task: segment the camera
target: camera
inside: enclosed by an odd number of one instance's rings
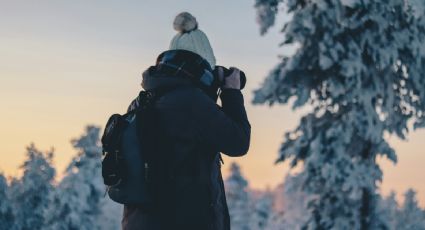
[[[216,79],[219,79],[219,71],[218,73],[219,68],[221,68],[223,69],[223,73],[224,77],[225,78],[231,75],[234,70],[235,69],[229,68],[231,69],[225,68],[227,67],[219,66],[217,65],[213,71],[213,74]],[[242,89],[245,87],[246,81],[247,80],[244,72],[242,71],[240,71],[240,89]],[[224,78],[223,81],[220,81],[218,80],[219,87],[222,87],[224,84]]]
[[[229,69],[225,67],[216,65],[213,71],[212,70],[213,80],[211,84],[212,85],[198,84],[198,85],[208,96],[216,102],[221,91],[220,89],[222,88],[225,82],[224,79],[220,80],[219,73],[219,68],[223,68],[223,72],[224,78],[229,77],[232,73],[234,70],[233,68],[229,68]],[[246,80],[247,80],[244,72],[240,70],[240,89],[244,88],[246,84]]]

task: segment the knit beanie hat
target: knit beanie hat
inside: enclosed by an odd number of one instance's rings
[[[173,38],[170,44],[169,50],[180,49],[187,50],[196,53],[202,57],[210,64],[212,69],[215,69],[216,60],[212,49],[209,41],[205,33],[198,29],[198,24],[194,16],[187,12],[182,12],[176,16],[173,25],[174,29],[178,32]]]

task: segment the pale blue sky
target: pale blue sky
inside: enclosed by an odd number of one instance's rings
[[[287,165],[272,165],[284,133],[295,127],[301,112],[294,113],[287,107],[276,107],[269,109],[264,106],[254,106],[250,104],[253,89],[257,88],[270,69],[278,62],[278,54],[289,53],[290,49],[277,47],[283,36],[279,33],[281,23],[262,38],[255,20],[254,1],[239,0],[193,1],[128,1],[82,0],[64,1],[56,0],[42,1],[0,0],[0,105],[2,109],[0,115],[0,140],[0,169],[11,175],[18,175],[17,166],[22,162],[26,145],[33,141],[44,150],[53,145],[57,150],[55,163],[60,173],[74,153],[68,141],[82,132],[84,125],[91,123],[103,125],[110,113],[123,112],[129,102],[138,92],[142,71],[152,64],[159,53],[167,49],[172,36],[176,33],[172,28],[173,16],[182,11],[189,11],[197,18],[201,29],[208,35],[216,56],[218,65],[237,66],[244,70],[249,78],[245,93],[247,108],[253,129],[253,138],[250,152],[245,158],[237,159],[253,187],[260,188],[269,185],[273,186],[282,181],[287,170]],[[400,163],[397,168],[385,163],[384,191],[394,188],[400,193],[411,186],[419,189],[421,200],[425,199],[425,181],[421,175],[425,175],[421,162],[425,161],[423,140],[425,132],[421,131],[411,135],[411,141],[402,143],[393,138],[391,142],[398,150]],[[226,158],[226,171],[230,160]]]

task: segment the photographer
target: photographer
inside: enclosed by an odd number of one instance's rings
[[[178,14],[174,22],[174,27],[179,33],[171,40],[170,49],[158,56],[156,63],[143,73],[142,87],[146,90],[167,86],[170,90],[156,102],[158,124],[156,128],[161,135],[160,144],[162,151],[158,156],[162,168],[161,175],[157,179],[155,196],[157,197],[154,207],[149,208],[129,205],[125,205],[122,223],[123,229],[154,229],[217,230],[230,229],[230,222],[221,172],[221,159],[220,152],[229,156],[242,156],[248,152],[250,141],[250,126],[244,106],[243,96],[240,90],[245,83],[244,73],[236,68],[228,70],[222,67],[216,67],[213,51],[205,34],[199,29],[195,18],[187,12]],[[218,106],[215,102],[219,94],[223,107]],[[129,107],[137,106],[137,99]]]

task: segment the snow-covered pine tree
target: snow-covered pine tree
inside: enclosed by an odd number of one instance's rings
[[[32,230],[45,229],[45,225],[49,207],[51,204],[54,188],[52,184],[55,176],[55,170],[52,165],[53,154],[53,150],[43,153],[36,148],[34,144],[27,147],[26,156],[27,158],[21,167],[23,170],[23,176],[19,179],[14,179],[10,187],[10,201],[13,205],[15,220],[12,229],[25,230],[30,229]]]
[[[389,196],[383,199],[381,199],[379,203],[378,212],[382,220],[386,223],[387,223],[388,230],[397,230],[397,226],[400,212],[399,211],[399,207],[398,203],[396,199],[396,192],[392,191]]]
[[[285,179],[283,190],[279,189],[278,192],[283,192],[282,197],[283,195],[283,213],[276,213],[269,223],[267,230],[271,230],[292,229],[296,230],[302,228],[302,224],[306,221],[306,217],[308,216],[307,209],[307,205],[309,198],[302,189],[302,183],[303,181],[301,177],[303,175],[293,174],[288,174]]]
[[[100,225],[100,229],[105,230],[113,230],[120,229],[121,227],[121,221],[123,213],[123,205],[120,204],[115,202],[110,199],[105,197],[101,209],[102,214],[99,217],[97,221]]]
[[[251,201],[248,190],[248,183],[241,173],[240,168],[238,164],[233,162],[230,167],[230,173],[229,177],[225,180],[226,196],[227,201],[230,215],[231,223],[231,228],[235,230],[250,230],[250,220],[252,209]]]
[[[99,135],[100,129],[95,126],[87,126],[84,133],[80,138],[72,140],[73,147],[78,151],[78,155],[73,158],[66,170],[64,177],[58,186],[54,202],[54,207],[51,213],[52,217],[49,221],[49,228],[57,230],[77,230],[118,229],[119,225],[116,223],[120,221],[120,216],[109,225],[101,222],[101,219],[105,220],[103,211],[108,200],[104,198],[105,188],[102,181],[101,172],[101,148],[99,142]]]
[[[285,8],[292,17],[283,28],[285,38],[282,44],[297,44],[298,49],[293,56],[284,58],[270,73],[260,89],[256,90],[253,102],[257,104],[286,104],[294,97],[293,108],[307,106],[312,111],[302,118],[298,127],[292,132],[287,133],[280,150],[279,162],[291,159],[292,166],[302,163],[303,188],[306,193],[314,197],[309,204],[309,217],[303,225],[306,229],[369,229],[373,226],[386,226],[376,214],[377,192],[377,184],[382,178],[382,172],[375,159],[380,155],[385,156],[395,163],[397,159],[394,151],[383,137],[385,133],[395,134],[403,140],[409,131],[408,124],[411,120],[415,128],[425,127],[425,79],[422,75],[425,71],[425,18],[423,1],[395,0],[384,1],[372,0],[318,0],[314,1],[298,0],[287,0]],[[262,34],[272,26],[282,0],[255,0]]]
[[[425,230],[425,218],[423,210],[418,206],[418,203],[416,197],[416,192],[412,189],[408,189],[410,190],[407,190],[404,197],[405,197],[404,202],[400,210],[397,227],[394,229],[401,230]]]
[[[271,191],[269,190],[265,190],[267,191],[262,192],[259,197],[252,201],[253,203],[253,213],[252,211],[250,222],[251,222],[250,229],[254,230],[259,229],[266,229],[267,224],[271,215],[272,215],[273,211],[273,195]]]
[[[6,179],[2,173],[0,173],[0,229],[12,229],[13,224],[14,222],[14,218],[12,206],[9,196],[9,189],[8,184]]]

